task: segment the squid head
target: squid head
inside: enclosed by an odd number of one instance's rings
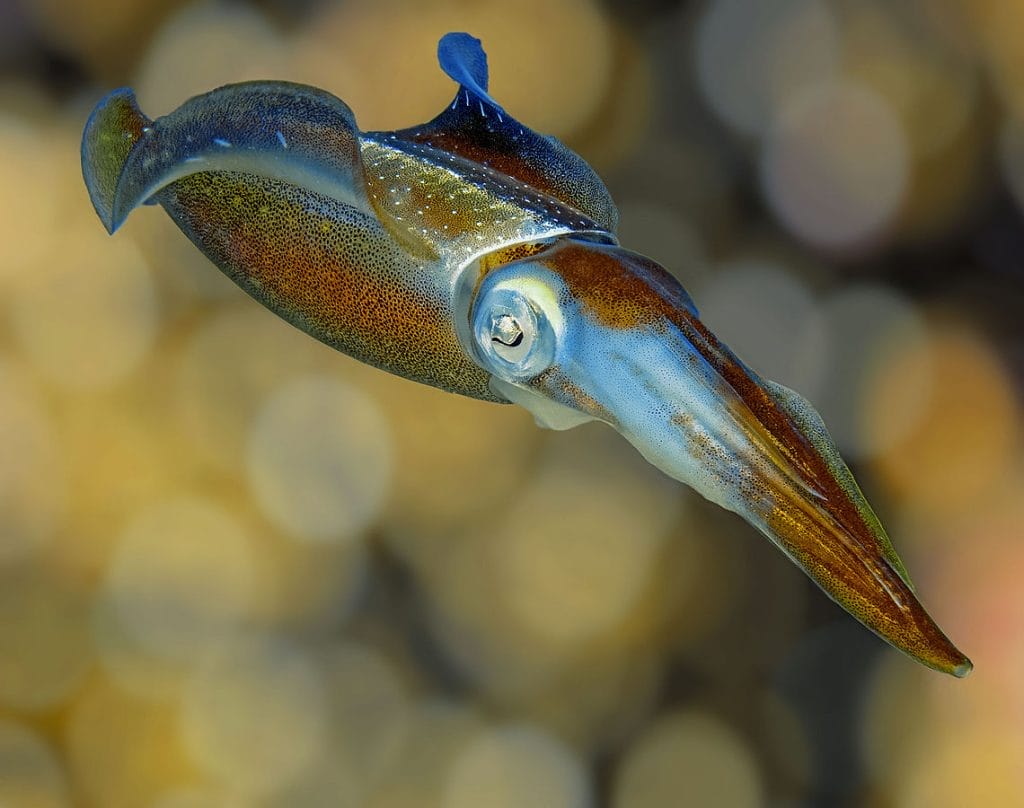
[[[477,399],[520,404],[543,426],[559,429],[598,419],[620,431],[654,466],[752,523],[848,612],[897,648],[936,670],[966,676],[972,665],[923,610],[904,567],[812,406],[796,393],[757,376],[705,327],[684,287],[656,263],[617,244],[617,211],[602,181],[586,162],[555,139],[537,134],[518,122],[489,96],[486,58],[477,39],[450,33],[439,43],[440,66],[460,85],[452,103],[427,124],[394,132],[361,132],[346,104],[322,90],[279,81],[229,85],[190,100],[169,115],[152,121],[140,112],[130,89],[117,90],[100,102],[86,126],[82,147],[83,173],[98,215],[112,233],[138,204],[158,204],[216,265],[255,299],[322,342],[391,373]]]

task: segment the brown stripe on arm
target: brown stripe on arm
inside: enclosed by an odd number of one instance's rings
[[[685,303],[688,299],[677,280],[655,261],[616,247],[591,244],[567,239],[555,244],[539,258],[562,278],[569,293],[587,315],[608,328],[618,329],[675,327],[732,389],[752,416],[760,439],[788,460],[805,485],[826,501],[835,518],[857,534],[872,533],[850,496],[839,485],[826,462],[791,417],[765,388],[761,379],[741,362],[700,320]]]

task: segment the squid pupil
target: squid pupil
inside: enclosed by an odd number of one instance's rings
[[[524,336],[523,332],[521,330],[510,342],[506,342],[499,337],[492,337],[492,342],[497,342],[508,347],[516,347],[521,344]]]
[[[517,347],[522,343],[524,334],[523,330],[515,318],[508,314],[504,314],[494,320],[492,324],[492,341],[507,347]]]

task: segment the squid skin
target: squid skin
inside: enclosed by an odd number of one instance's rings
[[[279,81],[229,85],[192,99],[165,117],[151,120],[140,111],[130,89],[115,90],[98,104],[84,129],[82,168],[95,210],[111,234],[139,204],[158,204],[224,273],[266,307],[323,342],[385,371],[469,397],[526,407],[541,426],[562,430],[595,419],[619,430],[652,464],[748,521],[805,571],[830,597],[890,644],[927,666],[962,678],[973,667],[923,609],[904,566],[809,401],[750,370],[703,325],[693,301],[676,279],[656,263],[617,244],[617,210],[604,184],[585,161],[556,140],[525,128],[488,95],[487,60],[478,39],[457,32],[443,37],[437,50],[442,69],[460,85],[452,103],[427,124],[392,132],[361,132],[346,104],[322,90]]]

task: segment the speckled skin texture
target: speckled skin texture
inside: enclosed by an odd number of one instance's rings
[[[160,193],[160,202],[179,226],[227,275],[257,300],[309,334],[358,359],[401,376],[484,399],[496,399],[488,387],[489,374],[468,359],[456,340],[446,283],[424,262],[401,249],[374,218],[334,200],[278,181],[241,173],[205,172],[182,178]]]
[[[388,134],[410,151],[419,146],[461,159],[467,164],[486,167],[500,176],[511,178],[527,198],[561,200],[568,208],[576,210],[592,223],[591,228],[614,232],[618,222],[617,210],[603,183],[586,162],[555,139],[540,135],[520,125],[484,94],[463,88],[451,106],[433,121],[425,125]]]
[[[515,120],[487,94],[487,65],[479,42],[465,34],[449,34],[439,45],[441,67],[461,85],[452,103],[429,123],[395,132],[360,133],[349,107],[326,92],[294,84],[258,82],[219,88],[152,122],[140,112],[129,90],[115,91],[97,107],[83,134],[83,169],[94,207],[112,232],[139,203],[158,202],[192,241],[240,287],[275,313],[328,345],[394,374],[471,397],[522,404],[543,424],[562,429],[596,418],[618,429],[652,464],[753,524],[811,576],[834,600],[896,647],[938,670],[965,676],[971,666],[920,605],[897,554],[810,404],[793,392],[758,377],[705,327],[692,300],[675,278],[655,263],[616,244],[616,209],[602,181],[578,155]]]
[[[406,248],[457,272],[460,267],[505,245],[529,243],[568,233],[606,233],[595,221],[558,199],[538,192],[492,169],[431,147],[417,144],[410,145],[396,139],[365,137],[363,141],[362,154],[366,172],[366,191],[375,214]]]
[[[465,311],[458,315],[460,293],[473,288],[489,254],[575,232],[610,241],[616,211],[602,183],[583,160],[557,142],[532,132],[504,113],[484,93],[466,110],[448,109],[428,125],[401,133],[361,133],[348,106],[323,90],[282,82],[253,82],[220,88],[192,99],[167,116],[149,122],[139,111],[130,90],[117,91],[98,106],[83,142],[83,165],[96,209],[110,231],[117,229],[132,209],[146,200],[158,201],[192,241],[240,287],[288,321],[335,348],[391,373],[472,397],[501,402],[465,343]],[[541,189],[499,169],[517,163],[527,166],[517,172],[543,185]],[[439,148],[446,139],[459,144],[460,153]]]
[[[145,128],[150,122],[139,110],[131,90],[123,88],[111,93],[95,108],[86,125],[84,132],[81,153],[83,171],[92,202],[108,231],[113,232],[112,216],[115,195],[123,168]]]

